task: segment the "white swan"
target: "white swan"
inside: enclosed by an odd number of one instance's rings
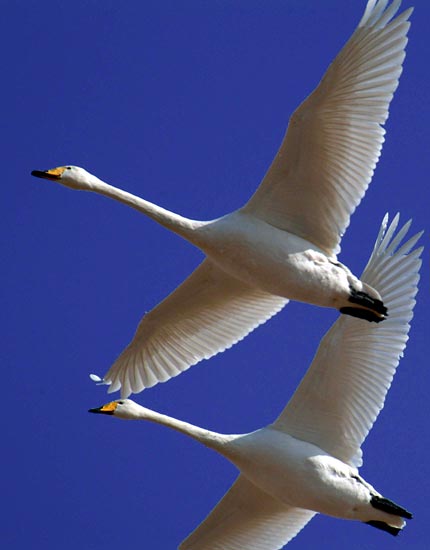
[[[413,250],[420,233],[401,245],[409,227],[409,222],[395,235],[398,219],[397,215],[386,232],[387,218],[383,222],[373,253],[363,275],[363,280],[380,288],[390,310],[390,316],[382,325],[376,325],[348,317],[340,317],[323,338],[311,366],[285,409],[273,424],[251,433],[242,435],[225,435],[206,430],[145,408],[128,399],[116,401],[89,411],[114,415],[121,418],[147,420],[165,425],[186,434],[223,455],[239,468],[241,473],[231,488],[203,522],[179,547],[183,550],[277,550],[295,536],[317,512],[340,518],[362,521],[395,535],[404,527],[404,519],[413,517],[408,511],[383,497],[359,475],[357,468],[362,464],[361,446],[381,409],[408,337],[409,323],[412,317],[419,274],[421,248]]]
[[[411,8],[394,18],[401,2],[396,0],[387,7],[387,0],[369,0],[364,14],[354,34],[331,65],[317,88],[293,114],[283,143],[258,190],[244,207],[224,217],[207,222],[187,219],[105,183],[81,168],[65,166],[45,171],[33,171],[32,175],[56,181],[74,189],[94,191],[131,206],[201,248],[207,257],[188,279],[159,305],[143,318],[133,339],[104,377],[111,393],[121,388],[122,398],[167,380],[198,362],[230,347],[283,308],[289,299],[335,308],[344,313],[378,322],[385,318],[386,310],[377,291],[359,280],[343,265],[336,260],[341,237],[349,223],[350,217],[367,189],[382,147],[384,131],[381,126],[388,118],[388,109],[402,69]]]

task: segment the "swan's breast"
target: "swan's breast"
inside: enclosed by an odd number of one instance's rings
[[[318,465],[318,456],[330,456],[311,443],[299,440],[278,430],[265,428],[245,436],[234,443],[237,449],[237,456],[231,459],[247,478],[261,489],[283,502],[297,506],[308,507],[314,492],[319,491],[324,484],[324,476]]]
[[[202,249],[219,267],[231,275],[251,285],[272,294],[301,301],[317,303],[333,307],[332,298],[337,291],[339,268],[329,260],[325,254],[313,244],[297,236],[272,226],[261,220],[239,211],[219,219],[205,227]]]
[[[354,508],[361,501],[366,502],[367,489],[354,479],[357,471],[311,443],[297,439],[281,431],[268,427],[244,436],[233,443],[236,448],[236,455],[229,457],[249,480],[262,490],[286,504],[314,510],[338,517],[352,517]]]

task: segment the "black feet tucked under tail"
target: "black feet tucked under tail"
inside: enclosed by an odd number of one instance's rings
[[[378,496],[372,496],[370,502],[371,505],[376,509],[378,509],[387,513],[407,519],[412,519],[412,515],[410,512],[386,498]],[[384,531],[396,537],[401,530],[402,529],[389,525],[383,521],[372,520],[364,523],[368,523],[367,524]]]
[[[398,535],[401,530],[400,528],[393,527],[381,521],[377,521],[371,520],[373,521],[364,522],[367,524],[391,534],[391,535],[396,536]]]
[[[379,314],[384,316],[387,315],[387,309],[384,305],[382,301],[376,298],[371,297],[368,293],[360,291],[350,288],[350,295],[348,301],[368,308]]]
[[[358,308],[350,307],[343,307],[339,309],[340,313],[348,315],[353,317],[368,320],[366,321],[379,323],[385,319],[385,316],[378,315],[378,314],[370,310]]]
[[[379,323],[385,319],[387,315],[387,309],[381,300],[371,297],[368,293],[356,290],[351,287],[350,290],[350,295],[348,299],[349,302],[362,306],[361,308],[353,307],[354,306],[348,307],[348,306],[340,308],[340,312],[351,316],[367,320],[367,321]]]
[[[370,503],[374,508],[378,509],[393,515],[399,516],[406,519],[412,519],[413,516],[410,512],[386,498],[377,496],[372,496]]]

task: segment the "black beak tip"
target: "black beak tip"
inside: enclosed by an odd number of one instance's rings
[[[43,171],[33,170],[32,172],[31,170],[31,175],[37,177],[43,177],[44,172]]]
[[[51,174],[46,171],[33,170],[30,175],[40,178],[49,180],[58,181],[60,178],[60,176],[53,174]]]
[[[88,412],[102,414],[109,415],[113,415],[115,411],[111,410],[103,410],[103,407],[99,407],[97,408],[93,408],[88,410]]]

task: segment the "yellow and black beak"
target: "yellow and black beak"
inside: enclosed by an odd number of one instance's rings
[[[59,167],[44,171],[33,170],[31,173],[33,176],[41,178],[46,179],[57,181],[60,180],[62,175],[66,168],[67,167]]]
[[[113,415],[118,403],[114,401],[101,406],[101,407],[89,409],[88,412],[103,414]]]

